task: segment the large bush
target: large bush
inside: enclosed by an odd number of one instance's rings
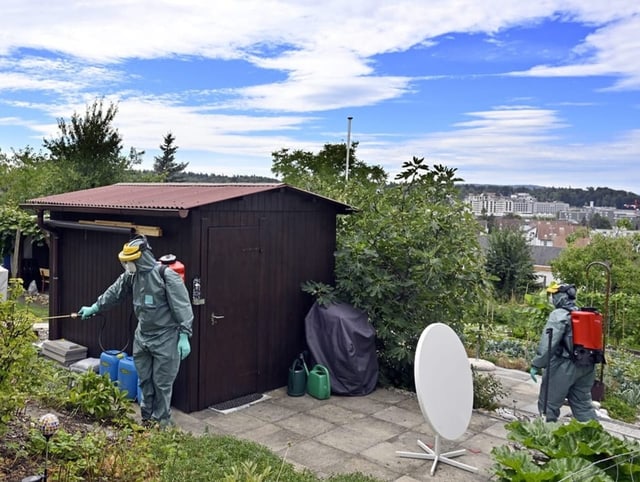
[[[339,297],[366,311],[376,328],[379,352],[380,371],[383,382],[407,388],[413,388],[413,362],[418,339],[425,327],[434,322],[446,323],[460,333],[464,322],[480,315],[485,304],[482,298],[492,291],[487,283],[481,251],[477,239],[478,225],[464,204],[459,201],[454,183],[460,180],[455,177],[455,170],[436,165],[431,168],[420,158],[404,164],[395,184],[375,189],[351,189],[350,200],[359,211],[344,218],[339,227],[336,260],[336,286]]]

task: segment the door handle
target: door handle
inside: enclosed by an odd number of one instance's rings
[[[211,315],[211,325],[214,326],[216,325],[218,321],[217,320],[225,318],[222,315],[218,316],[213,313]]]

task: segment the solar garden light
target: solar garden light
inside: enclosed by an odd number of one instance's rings
[[[40,417],[38,424],[38,428],[46,440],[44,475],[40,475],[30,476],[22,479],[22,482],[34,482],[47,481],[47,472],[48,456],[49,440],[57,431],[60,425],[58,417],[55,414],[49,413]]]

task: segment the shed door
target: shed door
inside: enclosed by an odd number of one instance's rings
[[[206,276],[202,294],[205,298],[201,338],[201,379],[200,390],[201,406],[207,406],[256,392],[259,374],[257,348],[258,322],[257,318],[258,306],[260,254],[259,245],[259,228],[255,226],[209,227],[207,231]]]

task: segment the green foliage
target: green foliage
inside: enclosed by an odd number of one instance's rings
[[[501,325],[509,336],[521,340],[525,343],[533,341],[537,343],[547,319],[553,308],[549,302],[546,294],[543,290],[536,293],[529,293],[524,295],[524,304],[511,302],[503,304],[496,308],[495,315],[496,324]]]
[[[640,366],[637,355],[626,351],[609,349],[606,353],[607,363],[604,368],[604,380],[606,388],[605,397],[602,404],[612,418],[633,423],[637,420],[638,412],[640,408]]]
[[[539,418],[532,422],[515,421],[506,425],[509,439],[530,450],[514,449],[506,445],[494,448],[491,453],[494,460],[494,472],[500,481],[550,481],[573,480],[572,476],[579,476],[580,480],[599,481],[634,480],[640,476],[640,464],[637,456],[640,446],[637,441],[617,438],[610,434],[596,421],[582,423],[572,419],[568,424],[546,423]]]
[[[502,384],[496,377],[489,373],[483,374],[473,367],[472,366],[473,388],[474,395],[473,400],[473,408],[476,409],[481,408],[489,410],[495,410],[499,405],[499,401],[507,395],[507,393]]]
[[[495,338],[487,341],[485,345],[485,349],[483,353],[483,357],[490,357],[496,359],[502,356],[515,359],[517,358],[529,361],[532,359],[535,354],[537,346],[537,342],[529,341],[524,341],[519,339],[509,338],[496,339]]]
[[[301,284],[302,291],[311,294],[320,305],[325,307],[337,302],[335,290],[332,286],[327,285],[323,283],[311,281],[308,281]]]
[[[608,342],[623,346],[627,348],[636,349],[640,348],[640,294],[636,293],[621,292],[617,292],[610,295],[608,315]],[[596,293],[591,292],[582,296],[581,300],[590,306],[594,306],[603,314],[605,310],[605,294],[600,292]]]
[[[13,152],[11,158],[0,152],[0,171],[2,179],[2,187],[0,187],[0,204],[15,206],[29,199],[60,192],[59,180],[64,177],[62,171],[42,154],[35,152],[29,146],[23,150]]]
[[[375,478],[356,473],[320,478],[307,470],[299,471],[284,458],[279,457],[264,446],[232,437],[206,434],[198,436],[175,429],[141,431],[134,423],[121,423],[118,427],[89,425],[90,421],[102,416],[107,420],[114,409],[105,408],[114,398],[114,386],[107,377],[101,377],[92,372],[80,376],[48,361],[36,365],[40,380],[45,379],[38,387],[37,395],[49,394],[48,402],[63,403],[66,409],[88,415],[93,410],[93,416],[87,419],[86,429],[78,431],[67,431],[63,418],[61,428],[49,440],[49,480],[79,481],[84,480],[143,481],[172,482],[178,480],[207,481],[212,480],[317,482],[324,480],[331,482],[376,482]],[[19,442],[11,444],[5,453],[11,454],[18,465],[24,459],[38,458],[43,464],[46,441],[38,430],[32,429],[26,443]],[[75,409],[69,400],[76,401]],[[124,410],[117,413],[125,417]],[[69,397],[63,395],[67,390]]]
[[[573,283],[580,289],[596,292],[605,292],[607,274],[605,270],[591,269],[587,273],[586,268],[591,262],[599,261],[608,263],[611,268],[611,292],[640,293],[640,249],[640,233],[629,236],[617,237],[594,234],[589,244],[583,247],[571,245],[560,253],[558,257],[550,263],[555,277],[564,281]]]
[[[33,344],[36,339],[32,326],[37,320],[25,310],[19,309],[17,301],[24,291],[21,285],[21,279],[13,278],[9,282],[9,292],[7,301],[0,301],[0,340],[2,340],[0,347],[0,433],[4,428],[5,424],[11,419],[15,411],[23,406],[26,397],[25,393],[31,380],[27,375],[31,365],[38,355]]]
[[[22,236],[31,236],[35,242],[44,242],[44,236],[37,224],[36,220],[26,212],[15,206],[8,205],[0,206],[0,256],[5,256],[13,253],[14,244],[17,230],[19,229]]]
[[[95,100],[91,106],[87,105],[84,118],[75,112],[68,123],[62,118],[58,119],[59,137],[43,140],[44,147],[50,151],[50,160],[65,170],[67,177],[59,180],[67,191],[89,188],[112,184],[121,180],[123,175],[134,165],[140,162],[141,154],[132,149],[128,156],[122,155],[122,137],[113,126],[113,122],[117,113],[117,105],[111,103],[105,110],[102,100]]]
[[[154,157],[154,171],[166,182],[178,182],[182,180],[183,176],[183,172],[188,165],[188,163],[178,163],[175,159],[175,155],[179,147],[174,145],[175,138],[171,132],[168,132],[163,139],[163,144],[159,145],[163,155]]]
[[[90,371],[78,376],[76,382],[69,391],[66,406],[67,410],[76,410],[97,420],[113,422],[117,424],[129,424],[129,416],[133,414],[132,403],[127,397],[110,379],[107,374],[103,375]]]
[[[522,299],[523,295],[537,288],[536,280],[530,248],[522,231],[515,229],[504,228],[493,230],[489,236],[489,246],[486,256],[486,271],[497,279],[494,283],[497,296],[504,300],[513,299]]]
[[[590,218],[588,222],[588,226],[593,229],[611,229],[612,227],[610,220],[605,216],[598,213],[594,213]]]
[[[478,308],[486,305],[484,299],[488,291],[481,251],[477,241],[477,224],[466,208],[456,197],[454,186],[456,170],[437,165],[430,167],[420,158],[403,164],[403,171],[397,176],[398,184],[373,189],[352,187],[349,192],[350,201],[359,211],[340,220],[336,258],[336,287],[338,298],[351,303],[366,312],[376,328],[381,378],[382,382],[406,388],[413,388],[413,362],[417,340],[426,326],[434,322],[446,323],[462,334],[462,323],[473,321],[480,315]]]
[[[347,184],[346,175],[346,143],[344,144],[325,144],[317,155],[307,151],[297,150],[291,152],[285,148],[272,153],[272,172],[281,178],[283,182],[305,189],[326,194],[326,190],[336,186],[343,186]],[[358,186],[384,183],[387,178],[386,172],[379,166],[370,166],[357,159],[356,152],[359,143],[355,142],[351,145],[350,154],[348,184]]]
[[[80,432],[69,433],[62,427],[50,439],[48,448],[50,457],[49,480],[79,481],[88,480],[131,481],[158,480],[155,476],[158,470],[157,463],[149,454],[149,437],[145,434],[130,430],[121,430],[113,433],[96,426],[86,433]],[[17,452],[22,456],[36,456],[43,457],[46,447],[46,440],[38,430],[32,429],[28,443],[24,450]]]
[[[154,433],[150,441],[150,454],[161,469],[154,480],[172,482],[176,480],[202,480],[255,481],[264,480],[300,482],[314,482],[320,479],[307,470],[299,472],[290,464],[286,462],[286,453],[284,460],[278,457],[265,447],[252,442],[238,440],[232,437],[211,435],[207,434],[197,437],[191,434],[170,430]],[[376,481],[372,478],[358,474],[329,477],[323,480],[335,482],[357,482]]]
[[[262,471],[258,471],[257,465],[251,461],[243,461],[240,466],[234,466],[227,472],[221,482],[263,482],[269,480],[269,476],[272,472],[272,466],[265,467]]]
[[[29,392],[31,397],[40,401],[43,405],[57,410],[64,409],[68,401],[69,390],[75,382],[78,375],[74,372],[45,357],[38,357],[31,367],[31,374],[35,382],[31,384]]]
[[[602,407],[607,409],[609,416],[615,419],[630,423],[637,421],[637,415],[638,405],[632,405],[622,397],[626,396],[637,401],[638,394],[637,390],[627,389],[624,396],[622,393],[608,393],[602,403]]]
[[[618,229],[627,230],[632,230],[633,228],[633,224],[631,220],[626,218],[622,219],[618,219],[615,224],[615,225]]]

